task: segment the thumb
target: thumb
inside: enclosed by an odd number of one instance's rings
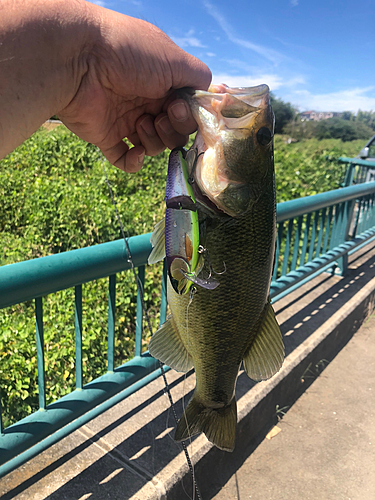
[[[207,65],[197,58],[180,49],[180,57],[171,62],[172,78],[172,88],[177,89],[185,87],[189,87],[198,90],[207,90],[212,80],[212,75],[210,70]]]

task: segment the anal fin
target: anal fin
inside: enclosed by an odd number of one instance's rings
[[[268,301],[262,315],[262,319],[259,330],[253,342],[244,357],[243,362],[244,368],[248,376],[255,381],[265,380],[270,378],[279,371],[283,363],[285,352],[284,346],[280,329],[276,319],[272,306]]]
[[[167,320],[155,333],[151,338],[149,345],[149,353],[155,358],[161,361],[178,372],[186,372],[193,367],[193,360],[185,347],[177,330],[174,324],[172,317],[170,316]]]

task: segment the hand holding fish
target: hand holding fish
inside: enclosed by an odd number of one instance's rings
[[[56,114],[69,129],[83,139],[98,146],[111,163],[128,172],[140,170],[145,155],[156,155],[167,147],[183,146],[197,125],[184,100],[175,98],[174,90],[186,86],[196,89],[207,89],[212,75],[206,65],[176,46],[165,33],[149,23],[123,15],[81,0],[2,0],[0,10],[0,58],[1,62],[0,83],[0,157],[4,156],[28,137],[48,118]],[[125,137],[133,144],[132,149],[123,141]]]

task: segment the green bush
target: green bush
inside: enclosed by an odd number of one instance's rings
[[[374,132],[373,129],[364,123],[359,121],[352,122],[341,118],[332,118],[325,120],[318,121],[315,131],[315,135],[317,139],[325,139],[329,138],[340,139],[345,142],[360,139],[367,140],[365,139],[370,139]]]
[[[363,146],[363,141],[343,142],[338,139],[327,139],[323,140],[311,139],[289,144],[280,136],[276,136],[274,145],[275,151],[276,201],[280,202],[305,196],[313,195],[317,193],[339,188],[344,179],[346,166],[327,161],[327,157],[337,158],[341,156],[354,157]]]

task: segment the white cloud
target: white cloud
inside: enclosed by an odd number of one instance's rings
[[[277,89],[284,84],[282,78],[276,75],[269,74],[265,74],[256,76],[252,75],[243,75],[217,74],[214,73],[212,80],[214,84],[224,83],[231,87],[248,87],[255,86],[261,84],[267,84],[270,88],[271,92],[272,91]]]
[[[101,0],[87,0],[90,2],[99,6],[104,7],[108,7],[113,6],[113,1]],[[139,0],[123,0],[127,3],[130,3],[135,6],[140,7],[142,6],[142,2]]]
[[[210,57],[215,57],[216,55],[216,54],[211,52],[207,52],[206,55]]]
[[[103,0],[87,0],[90,2],[99,6],[104,7],[107,5],[107,2]]]
[[[297,90],[290,94],[287,99],[297,106],[302,110],[312,109],[319,111],[334,111],[341,112],[346,110],[356,112],[360,109],[366,111],[375,110],[375,86],[371,86],[369,87],[348,89],[336,92],[321,94],[314,94],[306,90]]]
[[[186,34],[186,36],[182,37],[175,36],[171,35],[169,35],[172,40],[178,45],[181,47],[195,47],[206,48],[206,46],[202,44],[202,43],[197,37],[193,36],[195,33],[193,29],[190,29]]]
[[[290,0],[291,5],[294,6],[298,6],[299,2],[299,0]]]
[[[261,72],[259,71],[255,73],[253,72],[238,75],[221,73],[213,73],[213,83],[224,83],[232,87],[248,87],[263,84],[267,84],[272,92],[281,88],[286,88],[290,89],[305,83],[305,78],[301,75],[286,79],[279,75],[271,73]]]
[[[196,47],[205,48],[206,46],[202,44],[200,40],[195,37],[179,37],[171,36],[170,34],[170,38],[179,46],[183,48],[188,47]]]
[[[237,45],[255,52],[262,56],[276,65],[287,58],[284,55],[274,50],[241,38],[235,36],[235,32],[233,29],[223,16],[214,5],[207,0],[204,0],[204,5],[207,11],[216,21],[227,36],[229,40]]]

